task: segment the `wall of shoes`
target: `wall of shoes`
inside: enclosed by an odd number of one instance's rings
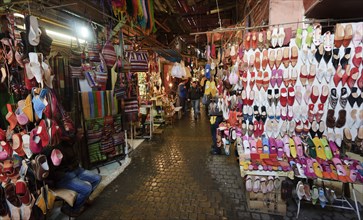
[[[363,110],[362,106],[363,98],[362,40],[363,32],[363,22],[353,23],[335,24],[334,35],[331,31],[321,32],[327,28],[319,24],[309,25],[297,29],[296,38],[292,39],[285,39],[291,34],[286,34],[283,27],[274,27],[270,30],[246,33],[243,42],[239,45],[231,44],[229,57],[238,61],[231,67],[231,72],[219,78],[218,85],[226,85],[225,81],[233,85],[235,91],[220,93],[218,102],[211,104],[214,110],[223,116],[225,122],[220,123],[217,132],[217,147],[224,147],[225,153],[229,156],[230,145],[234,144],[239,157],[242,174],[258,172],[244,179],[253,178],[260,172],[269,177],[269,172],[287,173],[293,172],[296,177],[308,179],[323,179],[354,183],[363,183],[363,168],[362,160],[357,160],[347,157],[348,152],[363,155]],[[256,192],[261,193],[262,187]],[[311,185],[305,189],[312,189]]]

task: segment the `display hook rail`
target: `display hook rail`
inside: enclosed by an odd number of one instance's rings
[[[264,28],[272,26],[281,26],[295,24],[301,24],[299,23],[307,24],[318,23],[337,22],[351,22],[359,20],[363,20],[363,17],[358,17],[360,18],[339,19],[316,19],[308,20],[293,22],[289,22],[277,24],[263,25],[251,27],[244,27],[224,28],[220,28],[210,31],[200,32],[190,33],[190,35],[195,35],[211,33],[231,32],[233,32],[243,30],[251,30],[255,29]]]

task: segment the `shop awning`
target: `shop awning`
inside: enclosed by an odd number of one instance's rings
[[[167,60],[171,62],[180,62],[182,60],[182,56],[181,55],[178,51],[171,49],[154,49],[155,52],[159,54],[159,56],[161,56],[163,57]]]

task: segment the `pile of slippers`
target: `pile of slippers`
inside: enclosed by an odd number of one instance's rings
[[[327,204],[328,203],[333,204],[335,201],[337,197],[334,190],[327,187],[325,187],[321,186],[321,187],[314,185],[310,186],[308,183],[304,183],[300,180],[297,184],[296,189],[297,199],[302,200],[311,201],[313,205],[317,204],[318,201],[322,208],[324,208]]]
[[[252,192],[256,193],[261,192],[264,194],[272,192],[275,192],[275,190],[279,190],[281,186],[281,181],[279,177],[277,176],[268,176],[267,178],[262,176],[255,176],[248,175],[245,179],[245,183],[246,189],[248,192]]]

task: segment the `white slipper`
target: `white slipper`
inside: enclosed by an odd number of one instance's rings
[[[258,192],[260,191],[261,184],[260,183],[260,179],[257,175],[254,180],[253,187],[253,192],[257,193]]]
[[[44,82],[49,88],[53,89],[53,83],[52,83],[55,76],[55,75],[52,74],[51,69],[47,63],[43,62],[42,61],[42,66],[44,77]]]
[[[40,42],[41,30],[40,31],[39,26],[37,18],[31,15],[30,14],[29,21],[29,31],[28,40],[30,44],[30,45],[34,46],[38,46],[39,42]]]
[[[297,184],[296,189],[297,197],[298,195],[299,200],[301,200],[305,197],[305,193],[304,186],[302,182],[303,181],[299,181]]]
[[[281,181],[277,175],[274,179],[274,186],[275,190],[276,190],[280,189],[281,185]]]
[[[268,179],[267,188],[267,192],[272,192],[274,188],[274,178],[271,176],[269,176]]]
[[[35,53],[31,52],[30,54],[29,52],[29,61],[30,59],[29,66],[30,70],[32,75],[35,77],[37,82],[42,84],[43,82],[43,76],[40,62],[39,64],[39,59],[43,60],[42,59],[42,54]],[[33,79],[29,77],[29,75],[28,74],[28,78],[31,79]]]
[[[264,195],[265,194],[267,193],[267,181],[265,177],[262,177],[260,181],[260,185],[261,191]],[[262,166],[261,164],[260,166]]]
[[[252,177],[251,176],[247,176],[246,181],[246,190],[249,192],[251,192],[253,187],[252,188],[253,184],[252,181]]]

